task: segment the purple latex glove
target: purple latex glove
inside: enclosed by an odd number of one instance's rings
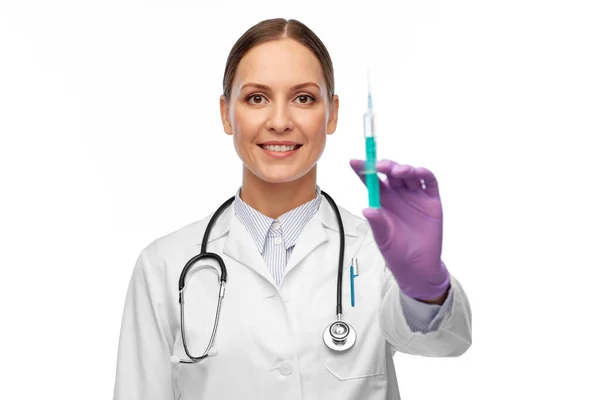
[[[441,259],[443,218],[437,182],[433,173],[425,168],[417,168],[407,165],[402,165],[390,160],[379,160],[376,165],[377,171],[388,176],[386,181],[380,180],[380,208],[365,208],[363,214],[371,226],[375,240],[388,267],[394,276],[404,294],[415,299],[432,301],[440,298],[447,292],[450,282],[450,275]],[[350,165],[365,184],[364,160],[351,160]]]

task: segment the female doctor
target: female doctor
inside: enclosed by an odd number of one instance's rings
[[[142,251],[134,268],[126,299],[119,344],[114,400],[218,399],[307,400],[318,399],[375,400],[400,399],[393,358],[395,352],[434,357],[452,357],[462,355],[471,344],[471,310],[464,290],[442,262],[442,209],[436,180],[432,172],[388,160],[378,161],[377,170],[388,177],[380,182],[381,208],[364,209],[365,220],[332,203],[317,184],[317,163],[325,148],[326,138],[337,130],[338,105],[332,63],[325,46],[311,30],[296,20],[272,19],[254,25],[234,45],[226,63],[220,107],[224,131],[232,137],[236,152],[243,162],[242,184],[230,203],[215,220],[206,240],[206,250],[220,256],[227,268],[226,285],[215,336],[206,357],[192,364],[190,359],[204,354],[212,332],[218,296],[218,273],[197,280],[190,269],[185,278],[185,300],[179,304],[180,277],[185,264],[199,253],[211,215],[152,242]],[[342,249],[341,311],[337,305],[340,244]],[[211,324],[198,322],[202,306],[212,310]],[[350,160],[349,166],[361,178],[364,164],[362,160]],[[184,343],[181,326],[181,308],[185,303]],[[351,280],[349,264],[359,271]],[[345,326],[352,328],[344,343]],[[335,325],[339,319],[349,325]]]

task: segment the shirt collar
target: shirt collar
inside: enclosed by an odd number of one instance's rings
[[[322,197],[320,188],[317,184],[317,196],[313,199],[283,214],[275,220],[261,213],[243,201],[240,196],[241,188],[235,193],[234,206],[235,213],[252,237],[260,253],[263,253],[265,242],[270,230],[275,222],[279,222],[283,240],[286,250],[295,245],[306,223],[315,215],[319,208]]]

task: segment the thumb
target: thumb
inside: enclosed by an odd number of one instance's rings
[[[367,208],[362,210],[363,214],[370,224],[375,240],[380,247],[384,246],[387,242],[391,242],[390,237],[392,236],[393,222],[387,212],[382,208]]]

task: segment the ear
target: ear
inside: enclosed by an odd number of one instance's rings
[[[230,122],[229,113],[229,103],[227,99],[226,99],[224,95],[220,95],[220,110],[221,118],[224,130],[226,134],[231,135],[232,133],[232,127]]]
[[[334,95],[332,101],[328,103],[329,111],[329,116],[327,124],[327,134],[333,134],[337,127],[338,117],[339,103],[339,99],[338,95]]]

